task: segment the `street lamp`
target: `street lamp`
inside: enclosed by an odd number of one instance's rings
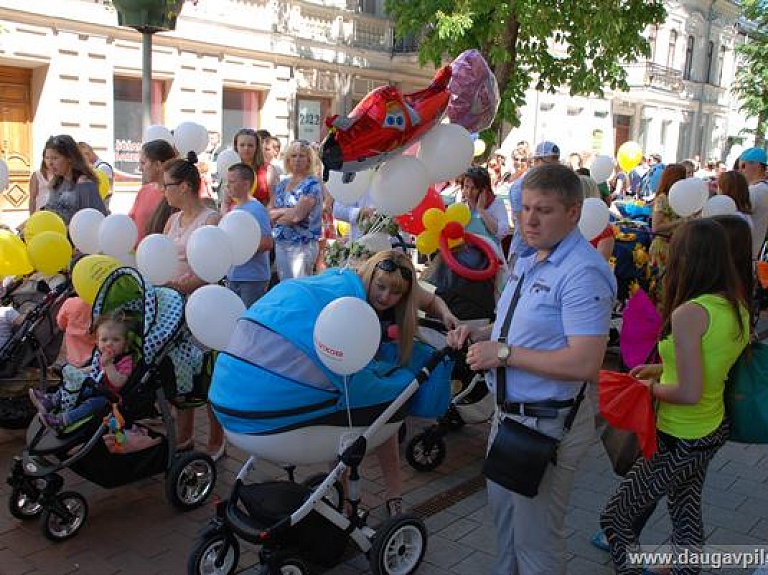
[[[175,29],[176,22],[184,0],[111,0],[117,11],[119,25],[133,28],[142,33],[142,102],[143,106],[142,129],[142,134],[146,131],[147,127],[152,124],[151,113],[152,47],[152,37],[154,33]]]

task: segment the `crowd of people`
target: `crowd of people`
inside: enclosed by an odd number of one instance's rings
[[[605,507],[600,521],[618,574],[640,573],[641,567],[629,563],[627,552],[635,546],[643,523],[660,499],[666,495],[673,524],[672,543],[699,548],[705,542],[700,503],[708,463],[729,436],[722,395],[727,373],[750,340],[754,292],[753,264],[762,249],[768,227],[768,188],[766,151],[755,147],[745,151],[732,171],[712,162],[701,167],[692,161],[665,164],[659,156],[649,155],[629,174],[617,167],[606,183],[592,180],[585,157],[572,153],[564,163],[558,144],[544,140],[532,150],[522,141],[508,157],[497,153],[483,165],[472,166],[456,180],[435,186],[447,202],[465,201],[472,216],[467,228],[496,244],[509,265],[509,277],[498,300],[495,322],[484,328],[462,323],[441,298],[420,288],[414,259],[398,250],[384,250],[367,259],[357,269],[385,335],[399,343],[401,364],[409,359],[419,309],[441,319],[448,330],[448,342],[458,348],[468,345],[467,362],[471,370],[486,371],[491,388],[506,381],[488,440],[491,447],[504,420],[512,420],[559,440],[556,463],[549,465],[533,498],[488,480],[489,501],[497,531],[498,575],[566,573],[565,518],[576,469],[594,436],[594,406],[580,398],[579,387],[595,380],[603,361],[618,287],[611,266],[616,228],[611,224],[590,242],[578,230],[584,198],[601,198],[620,219],[622,202],[638,201],[650,207],[650,259],[657,281],[651,295],[663,319],[658,344],[660,363],[637,366],[633,371],[657,403],[658,452],[649,460],[640,458]],[[159,232],[173,239],[180,268],[168,285],[188,296],[205,284],[186,262],[186,245],[194,229],[215,223],[230,210],[242,210],[256,218],[262,238],[251,260],[230,269],[225,283],[250,307],[276,282],[321,272],[326,241],[353,241],[361,235],[359,225],[377,210],[367,194],[351,206],[334,201],[322,180],[317,144],[296,140],[287,145],[280,159],[280,140],[265,131],[244,128],[234,135],[233,148],[241,159],[222,174],[210,174],[211,163],[199,162],[194,152],[181,159],[165,140],[145,142],[140,153],[142,184],[129,213],[142,237]],[[99,161],[92,149],[63,134],[46,141],[43,164],[32,178],[30,211],[53,210],[67,223],[78,210],[89,207],[108,213],[96,173]],[[87,310],[75,298],[60,314],[60,325],[67,331],[67,359],[82,366],[86,347],[98,346],[107,378],[116,392],[131,366],[120,361],[122,326],[101,321],[95,335],[84,326]],[[738,210],[735,215],[716,218],[677,215],[670,206],[669,191],[676,182],[693,176],[711,180],[710,193],[731,196]],[[386,485],[386,506],[391,515],[403,510],[396,437],[376,449]],[[205,451],[215,459],[225,456],[224,432],[209,408],[209,436]],[[194,447],[194,411],[180,409],[177,419],[180,450]],[[62,425],[48,413],[60,397],[33,396],[49,425]],[[340,239],[334,219],[349,223],[348,237]],[[674,573],[695,573],[675,567]]]

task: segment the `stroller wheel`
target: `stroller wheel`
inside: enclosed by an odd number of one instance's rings
[[[239,541],[229,532],[215,532],[215,533],[202,536],[196,543],[189,558],[187,571],[187,575],[232,575],[238,565],[240,553]]]
[[[427,430],[413,437],[407,444],[405,452],[407,461],[412,467],[418,471],[431,471],[435,469],[444,461],[446,454],[446,446],[443,438]]]
[[[15,487],[12,491],[9,500],[9,511],[13,517],[22,520],[32,519],[40,515],[43,511],[43,507],[38,501],[38,496],[31,495],[27,493],[20,487]]]
[[[310,572],[308,567],[302,560],[295,556],[280,552],[270,557],[266,562],[262,564],[258,575],[309,575]]]
[[[43,535],[50,540],[57,542],[66,540],[74,536],[85,523],[88,513],[88,506],[84,497],[77,492],[63,492],[57,495],[53,505],[44,510],[41,518]]]
[[[345,494],[342,484],[337,480],[333,485],[333,489],[327,493],[324,499],[333,507],[340,512],[343,507]],[[314,491],[326,478],[327,474],[321,472],[312,475],[304,480],[301,484]]]
[[[184,453],[176,458],[168,472],[166,479],[166,496],[172,505],[181,510],[191,510],[199,507],[204,504],[213,491],[217,476],[216,468],[213,461],[208,455],[195,451]]]
[[[389,519],[381,525],[374,536],[370,553],[370,561],[372,575],[410,575],[417,570],[426,552],[427,532],[424,523],[414,515],[407,514],[393,517]]]

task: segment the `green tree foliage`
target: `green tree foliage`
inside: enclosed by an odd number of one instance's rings
[[[764,146],[766,130],[768,130],[768,4],[763,0],[743,0],[741,4],[744,17],[754,24],[748,34],[748,42],[737,47],[741,62],[737,69],[732,89],[733,93],[738,97],[741,103],[740,110],[748,116],[757,118],[757,127],[754,131],[757,146]]]
[[[525,91],[532,85],[553,92],[560,86],[568,86],[572,95],[602,94],[606,87],[617,90],[627,90],[626,73],[620,64],[646,59],[650,53],[650,47],[643,33],[648,25],[662,22],[666,15],[663,0],[386,0],[386,10],[394,20],[398,36],[413,34],[420,36],[419,57],[422,64],[431,62],[437,65],[467,49],[476,48],[482,52],[495,74],[503,97],[496,124],[503,120],[519,126],[517,110],[525,101]]]

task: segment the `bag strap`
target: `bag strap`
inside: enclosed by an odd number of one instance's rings
[[[525,277],[524,272],[519,279],[511,300],[508,310],[501,328],[498,340],[501,343],[506,343],[507,339],[507,335],[509,330],[514,312],[519,302]],[[500,366],[496,372],[496,401],[497,405],[502,405],[506,400],[506,366]]]
[[[525,277],[524,272],[519,279],[511,300],[508,310],[501,328],[498,340],[501,343],[506,343],[508,333],[515,310],[519,302]],[[564,422],[564,431],[569,431],[577,414],[580,405],[584,399],[587,382],[584,381],[574,401],[573,405],[569,411]],[[506,366],[500,366],[496,371],[496,402],[500,407],[506,400]]]

